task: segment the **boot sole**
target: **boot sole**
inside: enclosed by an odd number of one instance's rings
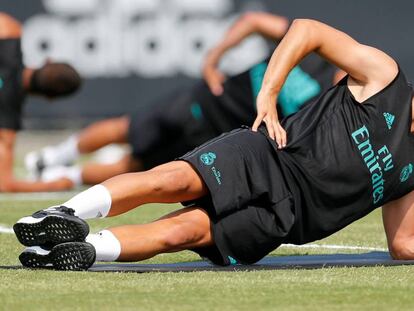
[[[33,252],[24,252],[18,257],[23,266],[29,268],[46,268],[50,267],[56,270],[71,271],[83,271],[88,269],[95,262],[96,254],[94,247],[90,243],[82,242],[70,242],[66,243],[60,244],[52,248],[49,254],[45,255],[41,255]]]
[[[17,223],[12,227],[20,243],[26,246],[40,246],[47,245],[48,247],[67,242],[79,242],[83,241],[89,233],[89,226],[85,221],[73,216],[60,217],[60,216],[51,215],[36,223]]]

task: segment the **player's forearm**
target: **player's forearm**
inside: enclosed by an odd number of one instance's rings
[[[214,55],[214,58],[218,61],[221,56],[228,50],[242,42],[246,38],[253,34],[259,34],[270,39],[279,40],[284,36],[287,30],[289,22],[287,18],[266,13],[256,12],[247,13],[238,18],[226,33],[218,45],[211,49],[210,53]]]
[[[225,52],[237,45],[243,40],[255,32],[255,28],[254,24],[249,21],[244,15],[242,17],[236,20],[236,21],[225,34],[218,44],[209,51],[207,59],[212,63],[216,65]]]

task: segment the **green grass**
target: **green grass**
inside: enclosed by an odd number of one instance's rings
[[[412,310],[414,285],[414,270],[411,266],[399,267],[345,268],[335,268],[312,270],[304,270],[236,272],[160,273],[135,274],[37,271],[15,270],[0,270],[0,310],[190,310],[377,310]],[[318,243],[325,244],[351,245],[384,248],[386,244],[381,222],[380,211],[377,211],[340,232]],[[90,222],[92,232],[114,225],[146,222],[156,218],[178,207],[165,205],[150,205],[116,218]],[[54,201],[15,201],[3,198],[0,202],[0,224],[10,226],[20,217],[47,206],[58,203]],[[0,265],[18,265],[17,257],[23,248],[11,234],[0,234]],[[147,261],[157,263],[199,260],[198,256],[189,251],[181,253],[161,255]],[[270,255],[280,255],[326,253],[339,252],[334,250],[318,249],[301,249],[281,248]]]

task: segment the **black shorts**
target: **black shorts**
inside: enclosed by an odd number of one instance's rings
[[[171,161],[199,145],[218,135],[204,115],[201,106],[194,93],[190,92],[178,92],[161,101],[149,109],[138,111],[130,116],[130,121],[128,137],[128,141],[132,148],[133,157],[138,159],[143,163],[144,169],[149,169],[157,165]]]
[[[206,248],[195,249],[202,257],[206,257],[216,264],[225,265],[235,263],[250,264],[259,260],[280,245],[288,234],[295,220],[293,201],[280,168],[275,151],[263,133],[253,132],[249,129],[243,128],[222,135],[208,142],[178,159],[183,160],[191,164],[207,185],[210,195],[194,202],[185,202],[184,205],[192,205],[200,207],[206,210],[212,222],[212,229],[215,246]]]
[[[16,130],[16,131],[21,129],[22,117],[22,108],[26,94],[22,84],[22,78],[24,67],[22,61],[22,57],[20,45],[20,39],[0,39],[0,128]]]

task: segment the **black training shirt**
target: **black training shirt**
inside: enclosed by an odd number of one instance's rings
[[[224,84],[224,89],[223,94],[217,97],[212,94],[206,85],[197,89],[195,96],[202,109],[203,113],[218,133],[229,131],[242,125],[252,125],[257,114],[256,107],[256,98],[260,90],[264,76],[270,57],[246,71],[234,76],[228,78]],[[303,106],[315,100],[321,94],[332,86],[336,68],[327,62],[316,54],[312,54],[307,57],[297,66],[291,71],[279,95],[278,102],[280,117],[284,117],[296,112]]]
[[[401,69],[395,79],[383,90],[361,103],[357,102],[348,88],[346,77],[320,97],[314,104],[306,106],[296,114],[283,120],[282,124],[288,134],[288,144],[286,150],[276,151],[294,199],[295,204],[296,222],[292,229],[287,242],[301,244],[326,237],[369,213],[376,208],[390,201],[401,197],[414,189],[414,137],[410,130],[411,126],[412,88],[408,83]]]
[[[22,106],[25,98],[25,94],[22,83],[22,73],[24,68],[22,60],[22,56],[20,39],[0,39],[0,128],[19,130],[21,127],[21,122]]]

